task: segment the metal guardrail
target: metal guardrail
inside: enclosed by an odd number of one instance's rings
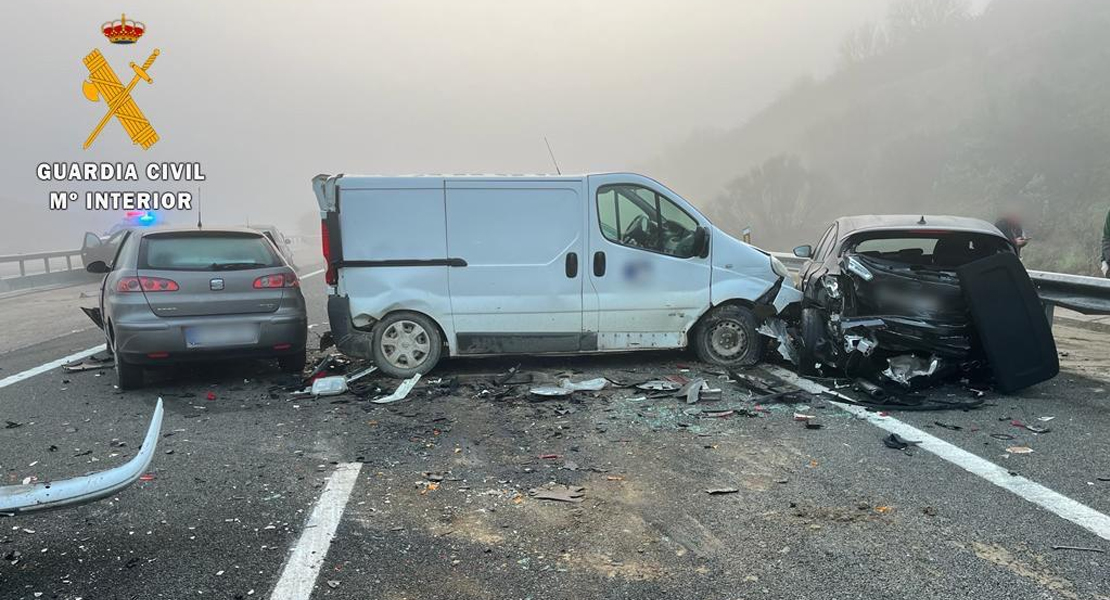
[[[28,277],[27,263],[42,261],[43,270],[30,274],[41,273],[48,273],[75,270],[73,257],[78,256],[76,269],[83,270],[84,266],[80,260],[81,249],[73,250],[51,251],[47,252],[0,255],[0,264],[9,263],[18,263],[20,277]],[[53,258],[65,258],[66,269],[56,269],[52,271],[51,262]]]
[[[1042,271],[1028,270],[1030,277],[1034,283],[1043,302],[1050,307],[1058,306],[1087,315],[1110,315],[1110,279]],[[789,269],[796,271],[803,265],[806,259],[799,258],[790,253],[771,252]]]

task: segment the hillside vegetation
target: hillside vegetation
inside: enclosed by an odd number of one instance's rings
[[[720,225],[733,232],[752,226],[755,244],[772,250],[814,241],[830,220],[844,214],[871,213],[958,214],[995,220],[1001,212],[1016,207],[1024,216],[1031,243],[1022,256],[1029,267],[1094,275],[1103,223],[1110,204],[1110,3],[1103,0],[996,0],[981,14],[971,17],[961,0],[893,0],[888,19],[880,24],[864,24],[844,41],[838,70],[824,81],[800,81],[766,109],[735,130],[694,136],[658,159],[650,170],[703,207]]]

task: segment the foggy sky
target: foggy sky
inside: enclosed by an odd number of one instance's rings
[[[49,189],[191,189],[197,186],[45,184],[35,179],[35,164],[48,161],[201,161],[209,179],[201,187],[206,224],[270,222],[288,229],[316,210],[308,180],[317,173],[523,173],[554,172],[542,138],[548,136],[564,173],[635,168],[698,130],[736,127],[801,76],[821,77],[833,68],[839,43],[848,30],[885,14],[886,0],[505,0],[249,1],[177,0],[119,3],[96,0],[20,0],[5,11],[11,26],[0,39],[6,81],[0,89],[0,204],[0,253],[77,247],[81,230],[105,231],[121,215],[88,212],[76,207],[63,214],[47,210]],[[154,47],[162,51],[151,71],[154,85],[139,84],[133,95],[162,138],[149,152],[132,145],[114,120],[87,152],[80,146],[106,108],[81,96],[81,83],[87,75],[81,58],[98,47],[125,83],[130,77],[129,60],[142,63]],[[110,45],[99,32],[101,22],[118,18],[121,11],[147,24],[149,33],[136,45]]]

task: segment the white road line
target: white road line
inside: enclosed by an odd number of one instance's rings
[[[328,479],[326,486],[313,509],[302,534],[293,548],[279,580],[271,596],[271,600],[309,600],[325,558],[359,474],[363,463],[342,463]]]
[[[34,376],[51,370],[74,361],[82,359],[101,351],[105,350],[105,344],[100,345],[87,349],[7,377],[0,381],[0,389],[4,388]]]
[[[101,345],[78,352],[70,355],[10,376],[0,380],[0,389],[4,388],[37,375],[69,363],[89,356],[106,349],[105,345]],[[320,269],[303,275],[299,275],[300,279],[306,279],[323,273],[326,269]]]
[[[1110,517],[1076,501],[1023,477],[1012,475],[1004,468],[890,416],[882,416],[857,405],[831,401],[835,405],[852,414],[865,419],[873,425],[911,441],[920,441],[919,447],[1026,500],[1084,528],[1105,540],[1110,541]],[[817,394],[827,392],[846,398],[824,386],[777,367],[767,367],[768,372],[808,392]]]

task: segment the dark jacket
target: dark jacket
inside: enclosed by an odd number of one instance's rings
[[[1005,237],[1015,244],[1015,249],[1019,257],[1022,249],[1016,246],[1016,239],[1025,235],[1022,226],[1017,222],[1004,218],[998,220],[995,225]],[[1110,220],[1107,224],[1110,225]],[[1105,240],[1104,245],[1105,248]]]

